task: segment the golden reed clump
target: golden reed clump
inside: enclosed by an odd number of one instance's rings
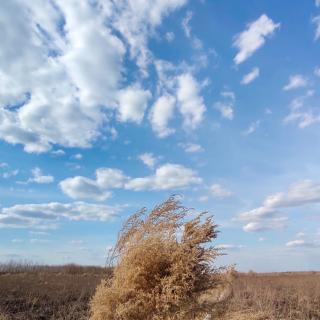
[[[115,265],[113,277],[109,280],[105,280],[99,285],[91,302],[91,320],[171,320],[202,319],[212,313],[216,302],[200,298],[221,284],[220,269],[213,267],[213,262],[219,253],[211,244],[211,241],[217,237],[216,226],[213,222],[212,217],[205,217],[206,213],[201,213],[194,217],[194,213],[182,206],[174,196],[152,210],[149,214],[143,209],[130,217],[125,224],[118,237],[111,259]],[[190,220],[190,216],[195,218]]]

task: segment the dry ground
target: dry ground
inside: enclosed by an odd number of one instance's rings
[[[13,320],[29,320],[52,319],[77,320],[88,319],[88,303],[97,285],[105,273],[105,269],[94,267],[77,267],[72,265],[61,267],[22,267],[0,268],[0,320],[6,319]],[[283,273],[261,274],[249,273],[251,274],[240,274],[233,284],[233,297],[223,306],[227,313],[222,320],[320,320],[320,273]],[[6,315],[3,319],[1,314]]]

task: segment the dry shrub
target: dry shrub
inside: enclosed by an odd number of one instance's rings
[[[194,218],[187,221],[194,213],[180,204],[175,197],[171,197],[167,201],[156,207],[149,213],[144,209],[133,215],[128,219],[120,233],[112,255],[115,266],[113,277],[104,281],[99,285],[91,302],[91,320],[160,320],[202,319],[207,315],[212,313],[217,301],[202,299],[203,295],[220,286],[220,269],[213,267],[213,262],[218,254],[218,250],[211,245],[211,241],[217,237],[216,227],[212,217],[205,217],[205,213],[200,213]]]

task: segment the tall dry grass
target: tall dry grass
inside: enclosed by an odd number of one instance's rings
[[[172,197],[153,209],[149,214],[144,208],[128,219],[120,233],[111,258],[115,265],[114,273],[112,278],[104,281],[99,285],[91,302],[91,320],[166,320],[201,319],[213,313],[218,302],[213,299],[206,299],[205,294],[218,288],[221,283],[220,270],[214,267],[213,262],[219,253],[211,243],[217,236],[216,226],[213,221],[212,217],[205,217],[205,213],[200,213],[190,220],[194,213],[180,204],[176,198]]]
[[[251,319],[248,314],[260,315],[259,319],[278,320],[278,319],[295,320],[320,320],[320,272],[314,272],[300,273],[296,272],[294,273],[281,273],[259,274],[254,273],[242,274],[233,282],[233,296],[226,307],[228,313],[233,315],[241,312],[244,316],[243,319]]]

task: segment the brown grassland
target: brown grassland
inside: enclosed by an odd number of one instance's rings
[[[215,260],[220,253],[212,244],[218,233],[212,217],[204,213],[197,214],[182,206],[175,198],[171,197],[148,213],[144,208],[128,219],[120,232],[115,246],[110,256],[109,267],[105,268],[73,265],[59,266],[40,266],[29,264],[12,263],[0,265],[0,320],[30,319],[101,320],[279,320],[320,320],[320,272],[272,273],[267,274],[249,273],[238,273],[232,268],[215,268]]]
[[[68,320],[83,320],[89,318],[89,302],[94,293],[97,286],[105,275],[111,273],[103,268],[94,267],[66,266],[57,267],[9,265],[2,266],[0,273],[0,320],[43,320],[47,319]],[[250,273],[244,273],[238,274],[232,285],[233,293],[229,300],[224,303],[226,314],[217,319],[230,320],[278,320],[282,319],[307,320],[320,320],[320,272],[307,272],[305,273],[272,273],[268,274]]]

